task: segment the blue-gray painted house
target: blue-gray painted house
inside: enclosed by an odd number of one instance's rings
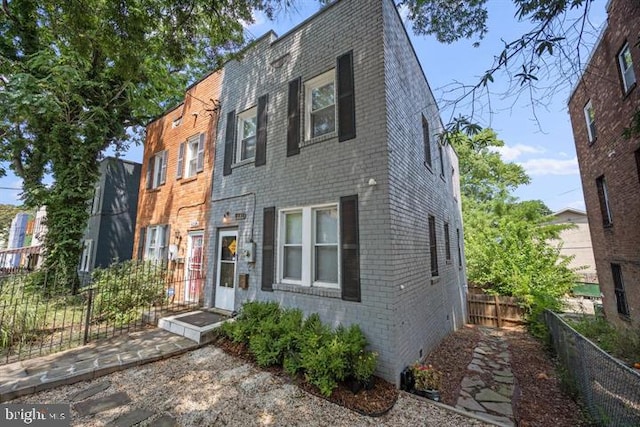
[[[208,225],[206,306],[231,311],[239,310],[244,302],[254,300],[273,301],[311,313],[316,312],[331,325],[359,323],[379,358],[378,374],[397,384],[402,369],[434,348],[447,335],[464,324],[466,316],[466,284],[457,156],[452,148],[437,137],[443,128],[436,102],[392,0],[365,0],[361,1],[336,1],[280,38],[271,32],[252,43],[242,58],[225,64],[223,71],[220,118],[217,133],[212,201]]]

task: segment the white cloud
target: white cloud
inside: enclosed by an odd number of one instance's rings
[[[501,147],[495,147],[494,150],[501,154],[503,160],[508,161],[512,161],[517,159],[523,154],[529,153],[532,154],[536,154],[544,152],[543,149],[532,146],[522,144],[518,144],[513,146],[505,145]]]
[[[529,175],[575,175],[579,174],[577,158],[573,157],[572,159],[564,160],[545,158],[541,158],[533,159],[522,162],[519,163]]]

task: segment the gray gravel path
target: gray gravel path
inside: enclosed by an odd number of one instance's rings
[[[484,426],[492,424],[471,418],[428,401],[402,392],[394,408],[387,414],[378,418],[366,417],[307,393],[282,378],[263,371],[210,345],[175,357],[109,374],[101,378],[63,386],[14,399],[11,403],[72,403],[72,426],[102,426],[127,419],[127,415],[138,415],[150,410],[153,414],[140,424],[153,426],[168,421],[180,426],[295,426],[299,425],[312,426]],[[87,399],[96,400],[107,399],[117,393],[125,393],[131,401],[100,412],[80,415],[78,398],[91,394]]]

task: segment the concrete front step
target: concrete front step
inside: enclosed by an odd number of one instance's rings
[[[231,313],[206,311],[200,310],[162,318],[158,322],[159,327],[170,332],[184,337],[194,341],[199,344],[204,344],[212,341],[215,334],[215,329],[221,326],[224,322],[233,320],[230,316]]]

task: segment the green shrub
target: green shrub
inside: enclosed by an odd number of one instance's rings
[[[107,268],[94,270],[93,275],[94,299],[93,310],[95,321],[112,321],[122,325],[138,319],[142,310],[156,304],[162,303],[165,297],[165,281],[167,272],[165,266],[148,263],[141,263],[134,261],[127,261],[118,264],[114,264]]]
[[[579,321],[572,322],[572,327],[596,344],[605,351],[621,359],[630,364],[640,360],[640,331],[636,330],[621,328],[616,328],[605,319],[600,317],[586,317]]]
[[[45,317],[43,311],[38,309],[38,304],[34,304],[34,298],[31,297],[31,290],[26,291],[30,278],[31,274],[20,277],[15,280],[7,280],[3,281],[0,291],[0,348],[6,348],[18,343],[23,343],[33,340],[37,335],[38,329],[44,322]]]
[[[370,380],[374,373],[377,365],[378,354],[374,352],[369,352],[361,351],[357,356],[353,365],[353,375],[355,379],[361,382],[366,382]]]
[[[363,381],[368,380],[376,369],[377,354],[365,351],[367,340],[358,326],[354,324],[348,328],[340,326],[334,331],[328,326],[322,323],[318,314],[313,314],[303,320],[303,313],[297,309],[281,309],[276,302],[249,302],[244,304],[240,313],[234,322],[228,322],[220,328],[220,333],[233,341],[246,343],[259,366],[282,365],[287,374],[294,375],[302,372],[308,382],[318,387],[323,395],[330,395],[339,382],[350,376]]]

